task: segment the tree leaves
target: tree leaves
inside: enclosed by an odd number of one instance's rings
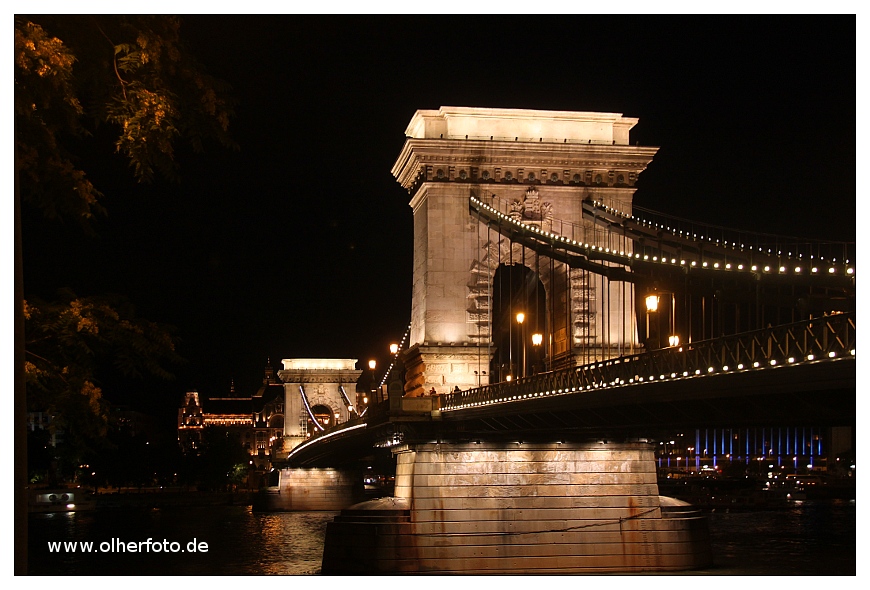
[[[15,19],[15,148],[16,188],[25,203],[37,207],[46,217],[75,220],[88,230],[91,219],[106,212],[100,201],[104,197],[87,176],[88,160],[82,152],[105,150],[106,160],[120,153],[130,164],[135,180],[147,183],[157,174],[171,179],[176,177],[176,141],[187,140],[193,150],[201,150],[206,138],[234,148],[228,133],[233,103],[227,85],[209,76],[183,45],[179,35],[181,20],[174,16],[122,15],[18,15]],[[179,361],[171,329],[137,317],[130,303],[118,297],[79,297],[67,290],[54,302],[25,301],[25,377],[29,409],[48,412],[53,418],[53,427],[65,429],[65,439],[81,449],[88,439],[106,434],[106,407],[99,377],[106,358],[120,374],[136,377],[148,374],[169,379],[168,363]]]
[[[181,362],[170,327],[136,317],[134,307],[120,296],[79,297],[65,289],[54,302],[25,301],[25,374],[29,408],[35,411],[46,411],[54,417],[53,427],[68,430],[81,437],[105,434],[107,408],[102,396],[99,375],[103,359],[108,359],[122,375],[134,377],[152,375],[167,379],[173,378],[168,365]]]
[[[86,225],[94,215],[105,213],[98,201],[103,196],[88,180],[85,171],[71,154],[71,138],[91,137],[98,126],[109,123],[115,131],[114,149],[127,159],[138,182],[149,182],[156,173],[171,180],[177,177],[175,141],[186,139],[193,150],[202,151],[204,138],[214,140],[226,147],[236,147],[228,132],[234,101],[230,98],[228,85],[209,76],[184,46],[179,37],[180,19],[171,16],[99,15],[64,15],[60,17],[43,15],[15,17],[15,79],[16,165],[21,173],[23,198],[41,209],[49,217],[71,217]]]
[[[16,168],[21,175],[23,194],[49,217],[69,216],[84,222],[102,209],[97,203],[101,195],[73,163],[70,155],[63,146],[63,137],[79,136],[85,133],[80,121],[84,111],[77,94],[73,71],[76,58],[62,40],[51,36],[40,26],[31,22],[16,20],[15,37],[15,119]]]

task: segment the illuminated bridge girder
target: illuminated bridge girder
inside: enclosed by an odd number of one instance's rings
[[[440,410],[432,414],[382,413],[353,420],[320,434],[291,453],[291,465],[332,465],[340,461],[352,461],[379,448],[385,451],[395,444],[447,440],[502,439],[552,440],[561,437],[640,437],[664,428],[741,427],[780,425],[825,427],[854,425],[856,418],[855,314],[839,314],[829,317],[617,359],[539,375],[507,384],[497,384],[439,397]]]

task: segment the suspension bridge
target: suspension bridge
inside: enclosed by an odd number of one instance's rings
[[[345,509],[328,530],[323,572],[555,573],[677,570],[703,566],[711,561],[704,519],[658,496],[653,443],[658,432],[708,427],[746,441],[745,461],[773,443],[762,433],[762,450],[749,449],[750,431],[768,426],[821,429],[855,424],[855,244],[774,236],[697,223],[632,206],[637,179],[658,149],[631,145],[627,137],[636,120],[617,114],[444,107],[414,114],[392,174],[410,194],[414,218],[414,269],[410,328],[394,361],[369,409],[356,408],[345,422],[318,431],[287,452],[283,508]],[[353,479],[339,477],[375,453],[388,453],[396,462],[395,496],[351,507]],[[328,503],[305,503],[300,473],[307,485],[331,490]]]

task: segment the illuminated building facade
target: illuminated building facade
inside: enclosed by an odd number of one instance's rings
[[[196,449],[202,440],[203,429],[216,426],[235,434],[251,456],[254,466],[267,469],[275,449],[281,450],[284,427],[284,388],[276,379],[274,369],[270,366],[266,366],[262,386],[251,396],[238,396],[233,385],[228,396],[201,398],[197,390],[186,392],[183,403],[178,412],[178,442],[185,450]]]

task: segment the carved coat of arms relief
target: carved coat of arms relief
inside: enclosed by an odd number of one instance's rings
[[[551,231],[553,218],[552,203],[541,201],[538,190],[534,188],[529,188],[523,197],[522,201],[518,200],[513,201],[510,205],[510,210],[509,214],[512,219],[523,223],[540,226],[542,230]]]

